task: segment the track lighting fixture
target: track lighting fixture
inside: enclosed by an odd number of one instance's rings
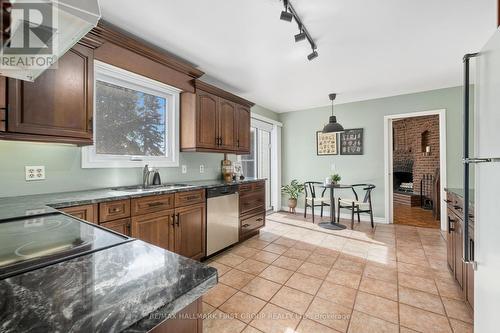
[[[318,53],[317,51],[313,49],[313,52],[307,56],[308,60],[310,61],[318,57]]]
[[[295,35],[294,38],[295,38],[295,42],[297,42],[302,41],[306,39],[306,35],[305,33],[301,31],[300,33]]]
[[[299,33],[294,36],[295,42],[299,42],[307,39],[311,46],[312,53],[307,56],[308,60],[312,60],[318,57],[317,47],[314,41],[304,25],[303,25],[301,20],[291,3],[287,0],[283,0],[285,10],[281,12],[280,19],[289,22],[291,22],[294,18],[299,28]]]
[[[291,22],[293,18],[293,14],[289,12],[288,3],[288,2],[289,1],[285,0],[284,1],[285,10],[281,12],[281,14],[280,19],[284,21]]]

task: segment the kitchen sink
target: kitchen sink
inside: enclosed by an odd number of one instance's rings
[[[189,187],[192,185],[182,184],[164,184],[160,185],[151,185],[147,187],[146,188],[140,185],[132,186],[120,187],[114,188],[111,190],[126,192],[138,193],[143,192],[148,192],[162,190],[174,190]]]

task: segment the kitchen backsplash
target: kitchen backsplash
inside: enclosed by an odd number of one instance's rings
[[[71,145],[0,141],[0,197],[68,191],[140,184],[142,180],[142,169],[136,168],[88,169],[81,169],[81,148]],[[207,180],[220,178],[220,166],[224,154],[204,153],[181,153],[179,167],[173,168],[160,168],[160,172],[163,183],[193,180]],[[27,182],[25,178],[25,166],[45,166],[46,180]],[[182,174],[182,165],[187,165],[187,173]],[[204,165],[204,173],[200,173],[200,165]],[[235,156],[229,155],[230,159],[235,160]]]

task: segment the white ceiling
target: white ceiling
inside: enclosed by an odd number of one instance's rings
[[[496,0],[290,0],[318,45],[319,57],[310,63],[306,57],[310,50],[307,42],[295,43],[292,36],[297,33],[297,24],[280,21],[281,0],[100,0],[104,19],[194,64],[206,73],[204,80],[270,109],[283,112],[328,105],[328,92],[338,92],[338,103],[355,101],[460,85],[462,78],[461,58],[465,53],[478,51],[494,31],[496,24]]]

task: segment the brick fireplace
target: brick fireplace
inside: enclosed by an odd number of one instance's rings
[[[421,180],[427,175],[435,175],[440,166],[439,115],[433,115],[431,116],[426,116],[407,118],[393,121],[393,179],[395,195],[403,193],[407,195],[413,194],[418,196],[418,201],[420,200]],[[410,198],[407,201],[412,205],[416,205],[417,200]]]

